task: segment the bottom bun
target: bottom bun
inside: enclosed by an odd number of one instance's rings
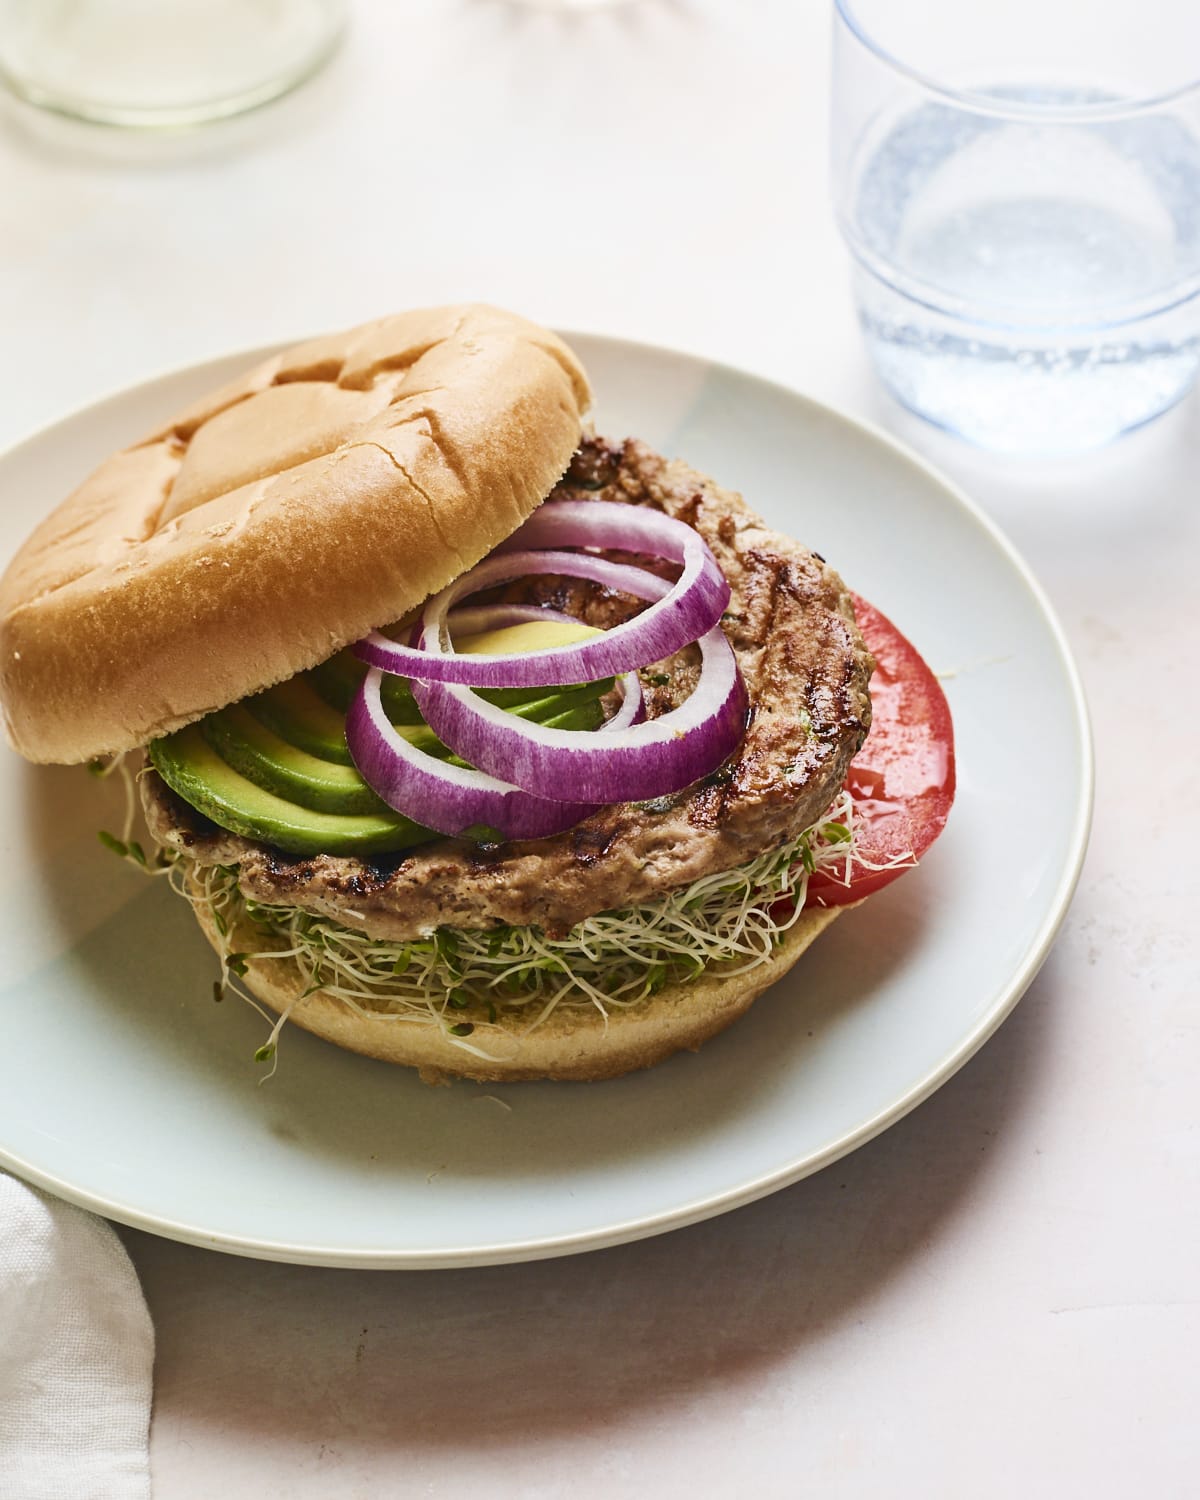
[[[270,936],[244,918],[222,937],[215,926],[210,906],[201,901],[193,906],[204,933],[218,954],[235,951],[245,956],[246,973],[241,983],[259,1000],[303,1029],[345,1048],[380,1060],[417,1068],[426,1083],[446,1083],[457,1077],[486,1082],[543,1080],[599,1081],[651,1066],[684,1049],[695,1050],[742,1015],[762,992],[781,978],[842,908],[816,909],[803,913],[768,961],[741,973],[710,972],[695,980],[673,983],[633,1006],[613,1008],[606,1018],[593,1007],[560,1006],[532,1030],[518,1011],[490,1022],[482,1006],[454,1012],[455,1023],[472,1022],[471,1045],[489,1056],[481,1057],[448,1039],[439,1024],[382,1012],[370,1015],[321,990],[303,997],[305,983],[297,964],[285,958],[254,957],[270,947]]]

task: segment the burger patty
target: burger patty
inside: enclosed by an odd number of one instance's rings
[[[856,628],[849,594],[836,572],[802,544],[768,529],[740,498],[678,461],[667,461],[636,440],[617,445],[587,438],[551,497],[648,504],[694,527],[710,545],[733,593],[722,624],[739,660],[753,706],[741,750],[724,767],[681,793],[648,802],[606,806],[572,829],[554,837],[489,846],[443,837],[400,855],[369,860],[343,856],[295,857],[218,829],[175,796],[152,770],[141,777],[143,800],[152,835],[200,864],[237,866],[241,890],[256,902],[304,908],[378,937],[401,940],[426,936],[440,926],[475,929],[530,924],[559,937],[590,915],[655,900],[708,874],[729,869],[796,837],[828,808],[871,724],[868,684],[874,663]],[[540,578],[506,589],[502,596],[544,603],[606,629],[637,613],[639,601],[579,580]],[[661,715],[684,699],[695,679],[694,648],[642,674],[649,716]]]

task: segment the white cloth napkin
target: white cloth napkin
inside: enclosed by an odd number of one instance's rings
[[[149,1500],[148,1430],[152,1388],[154,1332],[136,1273],[112,1228],[102,1220],[0,1173],[0,1500]]]

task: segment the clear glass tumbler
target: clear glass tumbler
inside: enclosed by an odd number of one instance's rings
[[[883,383],[903,404],[931,421],[987,448],[1054,453],[1097,445],[1160,414],[1187,393],[1200,365],[1200,2],[1187,0],[836,0],[832,142],[833,189],[839,224],[851,252],[857,304],[868,348]]]
[[[97,123],[144,128],[189,126],[238,113],[278,97],[310,75],[333,52],[346,22],[345,0],[0,0],[0,78],[29,103]]]

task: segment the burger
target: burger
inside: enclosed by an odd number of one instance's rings
[[[591,390],[576,356],[556,335],[499,309],[470,305],[405,312],[279,353],[105,462],[33,532],[0,580],[0,695],[9,742],[29,760],[122,768],[136,787],[150,841],[104,835],[118,853],[167,878],[189,903],[222,964],[221,981],[269,1011],[272,1030],[257,1056],[271,1059],[285,1021],[365,1055],[418,1068],[425,1080],[607,1079],[701,1045],[744,1012],[836,917],[915,862],[944,826],[954,791],[953,737],[944,697],[920,655],[815,552],[768,527],[734,491],[633,439],[606,441],[587,426]]]

